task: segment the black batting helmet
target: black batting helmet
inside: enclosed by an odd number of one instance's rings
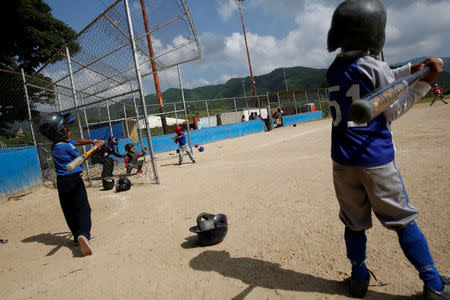
[[[197,218],[197,226],[191,227],[189,230],[192,232],[197,234],[200,244],[207,246],[208,245],[214,245],[220,243],[224,239],[226,235],[228,230],[227,217],[223,214],[217,214],[215,215],[203,212]]]
[[[329,29],[327,43],[329,53],[342,46],[346,51],[353,50],[368,50],[373,54],[378,55],[383,47],[385,40],[386,12],[382,4],[377,0],[346,0],[337,7],[332,18],[331,28]]]
[[[131,150],[134,146],[134,144],[130,143],[129,143],[125,145],[125,149],[127,152]]]
[[[116,187],[116,192],[120,192],[129,190],[131,187],[131,182],[128,178],[122,177],[118,180]]]
[[[67,133],[67,125],[75,121],[75,118],[70,118],[70,114],[66,114],[64,115],[60,113],[52,113],[43,117],[40,123],[39,128],[39,132],[43,135],[48,139],[52,141],[56,141],[65,137]]]
[[[109,190],[113,189],[115,181],[114,178],[110,177],[104,177],[102,180],[102,182],[104,190]]]

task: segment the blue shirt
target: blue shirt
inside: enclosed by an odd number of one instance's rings
[[[362,65],[369,61],[373,64],[378,64],[370,57],[361,55],[349,56],[338,56],[329,68],[327,73],[330,95],[330,110],[333,118],[332,139],[331,155],[333,160],[338,163],[345,165],[368,166],[375,166],[388,163],[394,160],[395,152],[390,129],[390,123],[386,118],[384,114],[380,114],[376,118],[365,124],[355,124],[350,120],[348,112],[351,103],[363,97],[378,87],[367,75],[366,67]],[[381,71],[380,76],[384,75]]]
[[[55,167],[56,175],[68,175],[76,173],[83,172],[83,168],[80,166],[71,172],[66,171],[66,165],[71,162],[75,158],[80,156],[80,154],[76,148],[76,141],[69,141],[65,142],[57,142],[52,144],[51,150]]]
[[[178,142],[180,147],[186,144],[186,142],[185,133],[183,132],[181,132],[180,135],[176,135],[179,136],[183,137],[179,139],[178,138]]]

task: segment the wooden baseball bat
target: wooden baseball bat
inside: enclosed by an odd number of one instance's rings
[[[97,150],[97,146],[93,146],[90,150],[80,156],[76,158],[68,164],[66,166],[66,170],[70,172],[71,172],[74,170],[83,163],[91,156],[93,152]]]
[[[363,98],[355,101],[350,105],[349,114],[350,119],[356,123],[367,123],[379,115],[388,107],[406,93],[408,87],[415,82],[425,76],[432,70],[427,66],[411,75],[403,79],[394,82],[385,87],[374,90]],[[439,60],[443,63],[442,59],[439,58]]]

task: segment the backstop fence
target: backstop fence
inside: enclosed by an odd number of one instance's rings
[[[38,149],[41,166],[48,160],[51,143],[39,134],[38,127],[43,115],[54,112],[76,114],[77,122],[71,125],[72,139],[85,138],[106,139],[111,136],[127,138],[140,146],[148,145],[154,181],[160,183],[151,140],[151,136],[171,133],[176,125],[185,126],[188,130],[239,122],[250,119],[254,114],[270,118],[278,108],[286,115],[319,110],[329,112],[322,107],[328,95],[325,89],[315,89],[275,92],[259,96],[244,96],[228,98],[184,101],[180,65],[201,58],[201,49],[187,1],[183,0],[116,0],[48,62],[32,75],[0,69],[0,126],[0,147],[33,145]],[[86,162],[87,178],[91,182],[93,166]],[[163,102],[161,90],[166,90]],[[43,177],[52,176],[51,172]]]

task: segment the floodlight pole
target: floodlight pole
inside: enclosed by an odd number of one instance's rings
[[[244,38],[245,42],[246,49],[248,60],[249,67],[251,78],[253,89],[254,97],[256,97],[257,96],[256,91],[255,83],[252,70],[250,57],[247,40],[244,22],[243,15],[240,2],[245,1],[243,0],[235,0],[235,1],[238,6],[240,13],[243,31]]]
[[[148,23],[146,11],[144,0],[140,0],[141,7],[145,29],[147,42],[150,56],[151,64],[153,75],[155,88],[159,106],[159,110],[161,118],[163,133],[168,134],[167,122],[164,113],[164,106],[162,96],[157,69],[156,63],[154,57],[154,52],[151,39],[149,26]]]

